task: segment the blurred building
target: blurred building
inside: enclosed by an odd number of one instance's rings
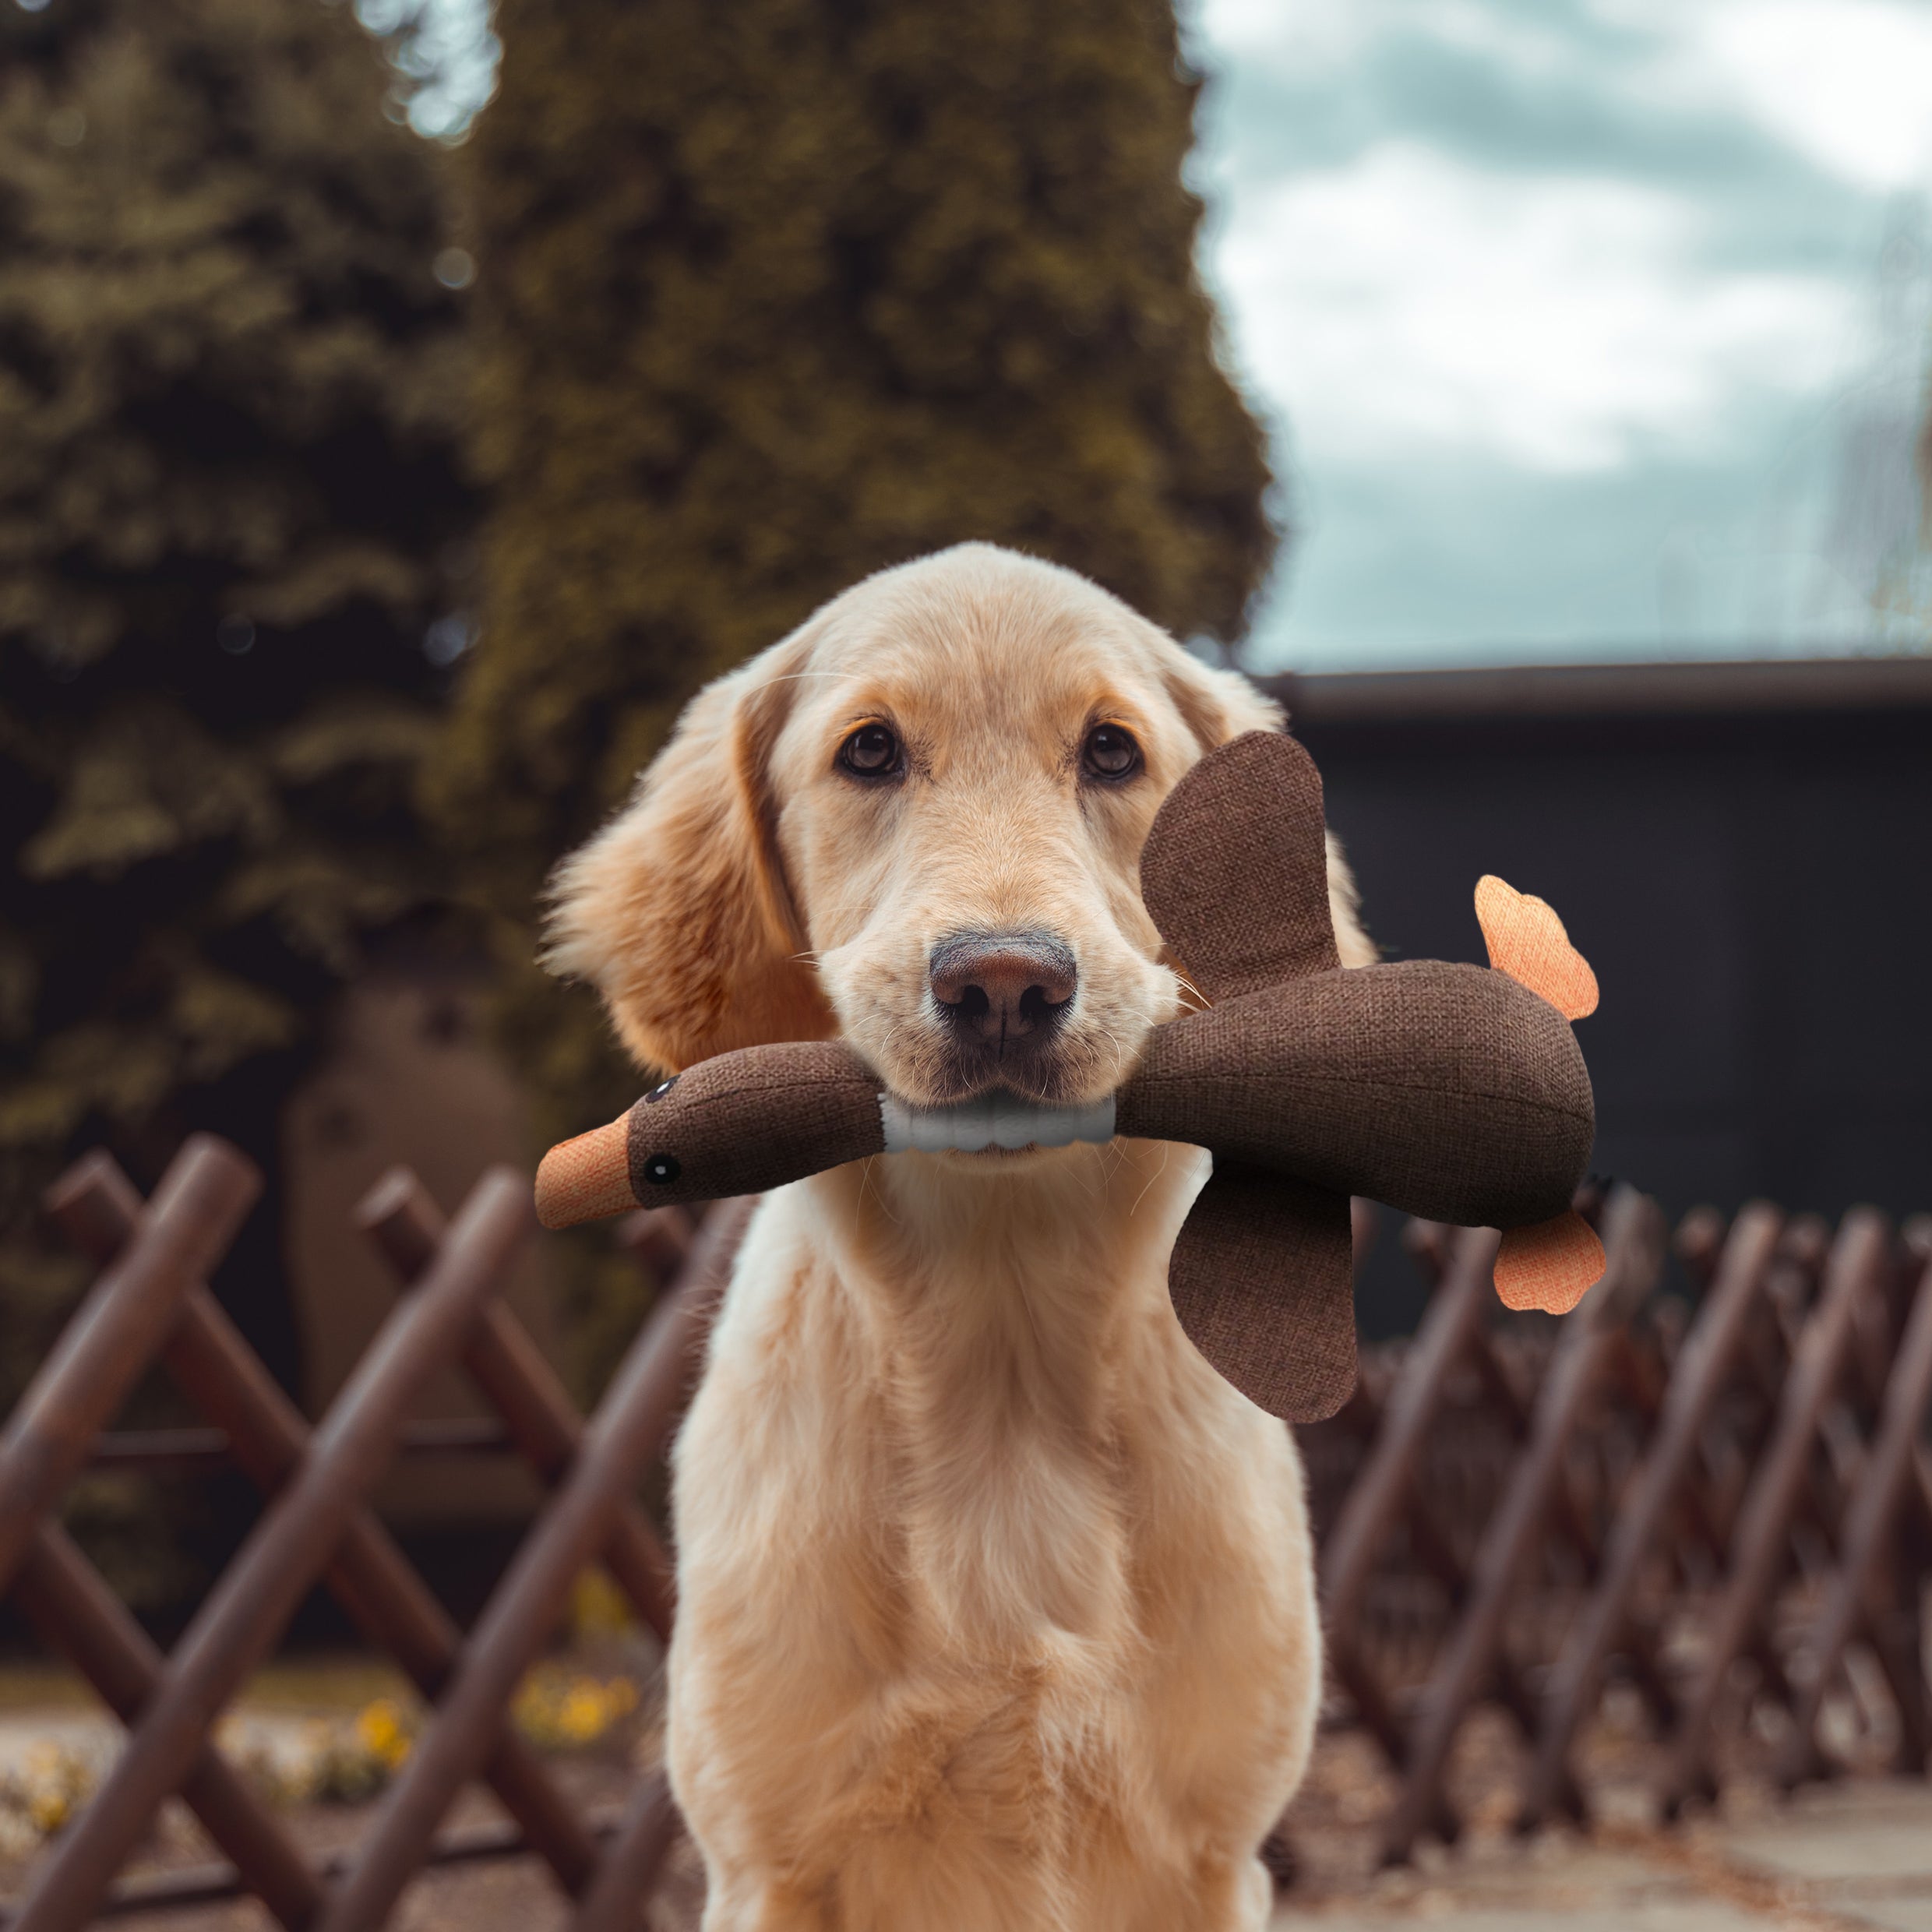
[[[291,1317],[298,1339],[302,1405],[312,1417],[323,1415],[394,1306],[402,1285],[355,1223],[357,1204],[394,1165],[411,1168],[446,1214],[455,1214],[474,1184],[495,1165],[528,1170],[531,1139],[521,1091],[485,1035],[481,978],[441,960],[394,957],[351,982],[334,1006],[316,1067],[291,1097],[282,1123],[285,1186],[282,1239]],[[392,1467],[376,1498],[389,1520],[405,1525],[483,1525],[519,1521],[536,1506],[541,1493],[520,1457],[509,1452],[413,1457]],[[552,1302],[553,1253],[534,1233],[504,1285],[503,1297],[553,1363],[562,1357]],[[417,1419],[485,1420],[495,1414],[461,1370],[450,1366],[438,1371],[410,1412]]]
[[[1729,1209],[1756,1195],[1834,1217],[1853,1202],[1872,1202],[1895,1215],[1932,1208],[1932,658],[1322,675],[1273,683],[1325,776],[1329,816],[1358,870],[1369,929],[1391,957],[1484,957],[1471,893],[1485,871],[1549,901],[1599,975],[1602,1004],[1579,1028],[1596,1087],[1599,1132],[1594,1165],[1657,1194],[1673,1213],[1705,1200]],[[1412,1274],[1384,1237],[1364,1272],[1362,1314],[1371,1333],[1408,1324],[1418,1301]]]

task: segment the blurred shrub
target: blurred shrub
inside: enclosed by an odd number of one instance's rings
[[[463,155],[479,258],[478,457],[493,491],[484,553],[483,629],[433,780],[435,804],[503,921],[505,960],[526,976],[509,1024],[557,1136],[609,1114],[633,1095],[587,994],[541,985],[530,964],[534,901],[549,866],[615,806],[696,687],[781,635],[828,596],[872,569],[972,537],[1020,546],[1084,571],[1181,634],[1232,643],[1274,550],[1263,436],[1215,356],[1215,319],[1192,268],[1200,206],[1180,178],[1196,99],[1165,0],[998,0],[952,8],[915,0],[498,1],[501,86]]]
[[[33,1856],[44,1841],[61,1831],[92,1796],[99,1781],[100,1767],[90,1755],[60,1741],[48,1740],[31,1743],[17,1764],[0,1771],[0,1857],[22,1859]]]
[[[220,1750],[263,1796],[283,1806],[313,1802],[353,1804],[365,1802],[384,1790],[410,1757],[421,1725],[420,1709],[384,1697],[369,1702],[351,1718],[314,1718],[299,1723],[265,1722],[256,1715],[231,1712],[217,1726],[215,1741]]]
[[[443,897],[412,796],[464,622],[453,611],[472,503],[458,456],[467,381],[458,327],[465,258],[449,251],[440,154],[384,115],[392,74],[347,8],[314,0],[57,0],[38,12],[0,6],[0,1250],[16,1377],[72,1285],[71,1271],[26,1237],[38,1183],[77,1144],[107,1138],[147,1178],[190,1125],[217,1126],[273,1166],[277,1114],[327,999],[373,930],[393,928]],[[262,1333],[277,1258],[266,1215],[236,1257],[251,1277],[240,1310],[284,1373],[287,1336]]]

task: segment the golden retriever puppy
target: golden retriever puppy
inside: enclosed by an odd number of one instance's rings
[[[1165,1292],[1168,1253],[1207,1158],[1179,1145],[1119,1141],[975,1155],[900,1153],[835,1170],[767,1197],[746,1240],[675,1462],[681,1611],[668,1664],[672,1775],[709,1874],[707,1932],[1250,1932],[1271,1909],[1258,1846],[1303,1772],[1320,1684],[1320,1648],[1302,1473],[1290,1433],[1225,1384],[1184,1339]],[[1204,749],[1279,714],[1239,677],[1204,667],[1123,604],[1065,569],[974,544],[874,576],[698,697],[626,809],[559,873],[551,962],[596,982],[639,1061],[670,1069],[746,1044],[843,1035],[905,1102],[942,1105],[1002,1087],[1045,1101],[1086,1102],[1116,1088],[1185,991],[1137,895],[1137,855],[1161,799]],[[1340,856],[1331,852],[1331,897],[1344,962],[1370,958]]]

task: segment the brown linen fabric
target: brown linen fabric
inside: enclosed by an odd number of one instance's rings
[[[1595,1127],[1589,1077],[1572,1031],[1556,1009],[1504,975],[1482,968],[1437,961],[1406,961],[1318,974],[1181,1018],[1154,1033],[1140,1069],[1119,1095],[1117,1126],[1122,1135],[1186,1141],[1342,1192],[1360,1193],[1413,1215],[1472,1225],[1514,1226],[1563,1213],[1586,1165]]]
[[[1158,815],[1141,860],[1144,897],[1164,939],[1213,1006],[1157,1029],[1116,1107],[1120,1134],[1200,1144],[1215,1153],[1215,1173],[1180,1231],[1170,1270],[1170,1292],[1183,1328],[1208,1359],[1253,1401],[1291,1421],[1332,1414],[1353,1385],[1355,1338],[1347,1195],[1356,1192],[1428,1218],[1507,1229],[1551,1222],[1518,1244],[1512,1288],[1547,1296],[1557,1261],[1566,1295],[1588,1270],[1566,1214],[1589,1155],[1595,1122],[1589,1078],[1574,1035],[1557,1007],[1501,971],[1430,961],[1340,968],[1329,911],[1320,780],[1305,750],[1285,735],[1257,732],[1211,752],[1177,786]],[[763,1191],[884,1149],[878,1083],[850,1048],[823,1042],[748,1049],[700,1063],[638,1103],[624,1120],[552,1151],[539,1173],[539,1214],[552,1227],[641,1203],[691,1202]]]
[[[1256,731],[1218,747],[1184,776],[1163,803],[1144,846],[1140,867],[1143,900],[1163,938],[1200,993],[1215,1003],[1339,964],[1328,902],[1322,784],[1311,757],[1296,740],[1281,733]]]
[[[1573,1033],[1555,1009],[1502,974],[1467,964],[1411,961],[1319,973],[1182,1017],[1153,1034],[1140,1069],[1119,1097],[1120,1133],[1206,1146],[1222,1163],[1243,1162],[1339,1193],[1359,1193],[1430,1218],[1507,1227],[1542,1222],[1564,1211],[1588,1158],[1594,1122],[1588,1077]],[[634,1199],[653,1204],[759,1191],[883,1150],[877,1081],[848,1046],[819,1042],[748,1049],[698,1064],[626,1116],[622,1146]],[[609,1129],[553,1151],[559,1199],[616,1212]],[[675,1162],[675,1176],[654,1179],[653,1162]]]
[[[879,1083],[852,1049],[835,1041],[767,1045],[734,1051],[700,1063],[636,1103],[627,1116],[628,1172],[635,1199],[645,1206],[703,1201],[765,1191],[830,1168],[884,1151]]]
[[[1219,1162],[1179,1232],[1169,1267],[1170,1298],[1184,1331],[1208,1363],[1252,1401],[1288,1423],[1325,1419],[1349,1399],[1357,1373],[1349,1202],[1346,1195],[1290,1179],[1236,1162]]]

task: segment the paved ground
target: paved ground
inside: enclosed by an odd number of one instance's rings
[[[1304,1926],[1327,1932],[1386,1932],[1425,1924],[1433,1932],[1746,1932],[1781,1927],[1798,1932],[1932,1932],[1932,1782],[1863,1781],[1810,1789],[1786,1801],[1733,1795],[1723,1814],[1666,1833],[1634,1824],[1586,1838],[1567,1832],[1521,1841],[1493,1828],[1450,1853],[1426,1846],[1417,1865],[1372,1876],[1365,1867],[1380,1789],[1370,1782],[1331,1776],[1325,1805],[1311,1808],[1296,1847],[1306,1869],[1302,1885],[1282,1903],[1275,1932]],[[414,1886],[397,1919],[402,1932],[561,1932],[568,1916],[540,1868],[526,1862],[450,1869]],[[52,1742],[102,1763],[113,1754],[114,1727],[80,1708],[6,1709],[0,1700],[0,1779]],[[270,1923],[257,1906],[248,1904],[125,1920],[128,1932],[266,1932]],[[367,1824],[367,1807],[305,1805],[289,1814],[298,1836],[316,1853],[351,1842]],[[566,1758],[557,1768],[574,1797],[594,1809],[620,1797],[631,1775],[620,1765]],[[185,1814],[171,1812],[139,1862],[151,1868],[203,1862],[211,1854]],[[688,1852],[679,1856],[655,1916],[655,1932],[685,1932],[695,1923],[698,1880]],[[490,1800],[467,1793],[450,1824],[474,1823],[495,1814]],[[20,1862],[0,1856],[0,1891],[12,1891],[24,1874]],[[278,1733],[288,1720],[273,1712],[252,1721],[250,1732]],[[1360,1814],[1349,1831],[1346,1794],[1360,1789]],[[1331,1746],[1330,1768],[1348,1754]]]
[[[1425,1853],[1422,1864],[1316,1898],[1290,1896],[1277,1920],[1278,1932],[1304,1924],[1334,1932],[1377,1932],[1426,1921],[1433,1932],[1741,1932],[1773,1927],[1824,1932],[1932,1932],[1932,1787],[1923,1783],[1862,1782],[1809,1789],[1787,1801],[1689,1825],[1679,1832],[1606,1833],[1592,1841],[1552,1835],[1525,1842],[1489,1838],[1453,1855]]]

